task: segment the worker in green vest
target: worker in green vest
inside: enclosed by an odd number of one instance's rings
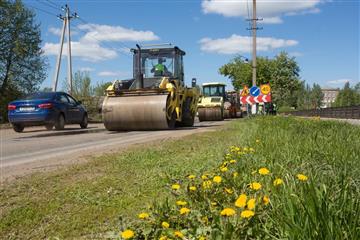
[[[159,58],[158,60],[158,64],[157,64],[152,68],[151,72],[154,73],[155,78],[157,76],[163,76],[168,72],[166,66],[162,63],[166,61],[162,58]]]

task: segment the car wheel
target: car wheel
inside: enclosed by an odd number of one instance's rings
[[[24,128],[25,127],[19,124],[13,124],[13,127],[14,131],[19,133],[23,132]]]
[[[64,116],[63,114],[60,114],[55,124],[55,129],[58,130],[63,130],[65,125],[65,121]]]
[[[52,124],[46,124],[45,126],[48,131],[49,129],[49,131],[53,129],[54,125]]]
[[[87,128],[88,124],[88,118],[87,114],[84,114],[84,116],[82,122],[80,123],[80,127],[83,129]]]

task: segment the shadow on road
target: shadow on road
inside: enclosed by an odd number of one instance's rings
[[[36,130],[26,133],[42,133],[40,134],[28,136],[18,137],[17,139],[37,138],[44,137],[60,136],[71,135],[77,135],[82,134],[99,132],[106,131],[106,129],[100,129],[96,127],[90,127],[86,129],[72,128],[66,128],[63,130],[59,131],[53,130],[50,131],[46,130]]]

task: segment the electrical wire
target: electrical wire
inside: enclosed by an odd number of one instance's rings
[[[39,8],[27,3],[26,6],[28,6],[32,8],[47,14],[57,17],[57,15],[53,13],[43,9]]]
[[[41,1],[42,0],[38,0],[36,1],[44,5],[52,8],[58,11],[62,8],[60,7],[56,7],[53,5],[47,2]]]

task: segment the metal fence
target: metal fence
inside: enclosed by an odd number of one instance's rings
[[[325,108],[321,109],[309,110],[304,110],[298,111],[288,112],[284,113],[288,115],[301,116],[309,116],[307,117],[317,116],[327,118],[332,118],[353,119],[360,119],[360,104],[359,106],[339,107]]]

